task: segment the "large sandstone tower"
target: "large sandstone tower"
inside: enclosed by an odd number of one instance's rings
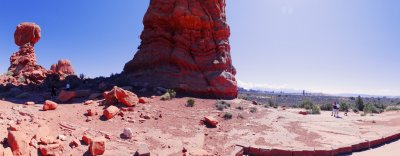
[[[190,93],[200,96],[210,96],[216,98],[235,98],[237,95],[237,83],[235,77],[236,71],[232,64],[229,41],[230,29],[226,21],[225,0],[152,0],[143,20],[144,29],[141,35],[141,44],[138,51],[132,60],[127,63],[124,68],[124,72],[129,74],[130,78],[134,81],[144,85],[155,87],[160,86]]]

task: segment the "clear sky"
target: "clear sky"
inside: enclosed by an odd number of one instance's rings
[[[295,89],[329,93],[352,93],[386,95],[400,95],[400,1],[394,0],[251,0],[227,0],[227,10],[228,22],[231,27],[231,52],[234,64],[238,71],[237,78],[241,86],[246,87],[273,88],[278,89]],[[0,71],[5,72],[9,65],[9,58],[12,53],[17,51],[18,47],[14,44],[13,35],[16,25],[21,22],[27,21],[39,24],[42,29],[42,38],[36,45],[37,62],[47,68],[61,58],[70,59],[77,73],[83,73],[91,77],[100,76],[107,76],[113,73],[121,72],[124,64],[132,58],[140,42],[139,36],[143,28],[142,19],[150,0],[120,0],[116,1],[106,0],[70,0],[66,1],[56,0],[43,0],[39,1],[25,0],[1,0],[0,5]]]

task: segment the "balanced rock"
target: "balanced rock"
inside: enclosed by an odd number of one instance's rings
[[[216,98],[236,98],[238,93],[237,82],[235,78],[236,70],[233,66],[230,54],[230,46],[229,41],[230,29],[226,21],[225,0],[152,0],[146,13],[143,20],[144,29],[141,35],[141,43],[136,54],[132,60],[125,64],[124,71],[132,82],[145,85],[149,87],[159,87],[159,86],[193,94],[199,96],[210,96]]]
[[[41,36],[40,27],[34,23],[22,23],[17,26],[14,36],[15,42],[19,47],[20,45],[19,51],[13,54],[10,58],[10,67],[8,68],[7,77],[2,77],[0,82],[4,83],[21,84],[30,84],[28,83],[38,84],[42,83],[45,79],[48,73],[46,69],[39,65],[37,65],[36,54],[35,56],[34,46],[39,40]]]
[[[26,22],[25,22],[18,25],[14,34],[15,44],[19,46],[22,46],[28,43],[31,45],[35,45],[39,40],[41,37],[41,30],[39,26],[34,23]]]

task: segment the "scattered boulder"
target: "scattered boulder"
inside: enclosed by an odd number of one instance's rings
[[[147,145],[145,144],[140,144],[138,147],[137,152],[136,150],[135,156],[150,156],[150,151]]]
[[[106,139],[103,137],[97,137],[95,138],[91,141],[91,142],[89,146],[89,153],[93,156],[100,155],[104,154],[106,147],[105,148],[106,144]]]
[[[123,132],[123,136],[128,139],[132,138],[133,136],[133,132],[131,128],[124,128]]]
[[[39,147],[40,153],[44,156],[55,156],[62,155],[63,151],[63,149],[62,145],[58,144],[50,144],[48,145],[40,145]]]
[[[97,111],[92,109],[88,109],[87,112],[87,116],[93,116],[98,115]]]
[[[209,116],[205,116],[207,117],[204,117],[205,124],[206,124],[212,127],[217,127],[218,121],[218,120],[213,117]]]
[[[146,104],[144,103],[148,103],[151,101],[149,99],[144,97],[140,97],[139,99],[139,103]]]
[[[59,94],[59,96],[57,98],[58,101],[63,102],[67,102],[75,98],[86,97],[90,95],[90,90],[84,90],[70,91],[62,90]]]
[[[40,144],[42,145],[55,144],[59,143],[57,139],[51,136],[44,136],[46,137],[41,137],[39,143]]]
[[[43,108],[41,108],[45,111],[50,110],[55,110],[57,108],[58,104],[52,101],[48,100],[47,99],[44,103]]]
[[[9,145],[11,148],[12,152],[14,156],[20,156],[27,155],[29,152],[29,145],[27,141],[28,139],[26,135],[22,132],[18,131],[9,131],[8,134],[7,140]]]
[[[79,147],[80,145],[80,141],[78,139],[74,139],[70,142],[69,146],[72,148]]]
[[[129,91],[123,89],[116,86],[114,86],[114,88],[110,91],[102,93],[105,98],[105,102],[109,105],[113,105],[117,104],[118,101],[128,107],[131,107],[136,105],[139,101],[137,95]]]
[[[58,135],[58,137],[57,138],[62,141],[66,141],[67,139],[68,138],[64,135]]]
[[[93,137],[89,135],[84,135],[82,136],[82,140],[85,144],[89,145],[93,139]]]
[[[114,106],[110,106],[108,107],[104,110],[103,115],[106,119],[110,119],[112,118],[119,113],[120,110],[118,110],[120,109]]]

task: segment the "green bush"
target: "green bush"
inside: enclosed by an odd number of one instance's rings
[[[13,72],[9,71],[7,71],[6,74],[8,76],[13,76]]]
[[[225,112],[223,117],[225,120],[232,119],[232,114],[228,112]]]
[[[364,103],[362,99],[361,96],[358,96],[356,100],[355,105],[358,110],[364,110],[364,106],[365,108]]]
[[[340,111],[348,111],[350,106],[346,103],[345,102],[341,102],[343,103],[340,103]]]
[[[316,105],[313,105],[311,109],[310,115],[311,114],[320,114],[320,107]]]
[[[195,103],[195,100],[191,98],[190,97],[187,101],[186,106],[189,107],[194,107]]]
[[[277,106],[274,101],[273,102],[270,98],[268,101],[268,105],[271,107],[273,107]]]
[[[332,111],[332,108],[333,110],[332,104],[328,103],[324,104],[323,103],[320,107],[321,110],[326,111]]]
[[[216,106],[217,110],[223,111],[222,110],[226,109],[231,106],[230,104],[225,101],[221,100],[219,100],[216,102]]]
[[[253,113],[257,112],[257,108],[255,107],[251,107],[250,110],[251,113]]]
[[[398,106],[388,106],[386,109],[386,111],[400,111],[400,107]]]
[[[305,102],[304,100],[300,106],[300,108],[304,108],[304,109],[308,110],[312,109],[314,105],[311,101],[307,100],[305,100]]]
[[[161,100],[162,100],[166,101],[164,100],[170,100],[176,97],[176,92],[174,90],[170,89],[168,89],[166,93],[161,96]]]
[[[381,110],[375,107],[376,106],[370,103],[369,103],[367,104],[366,104],[363,110],[363,112],[367,114],[370,113],[381,113]]]
[[[18,78],[18,82],[20,83],[24,83],[26,81],[25,77],[22,77],[22,76]]]

